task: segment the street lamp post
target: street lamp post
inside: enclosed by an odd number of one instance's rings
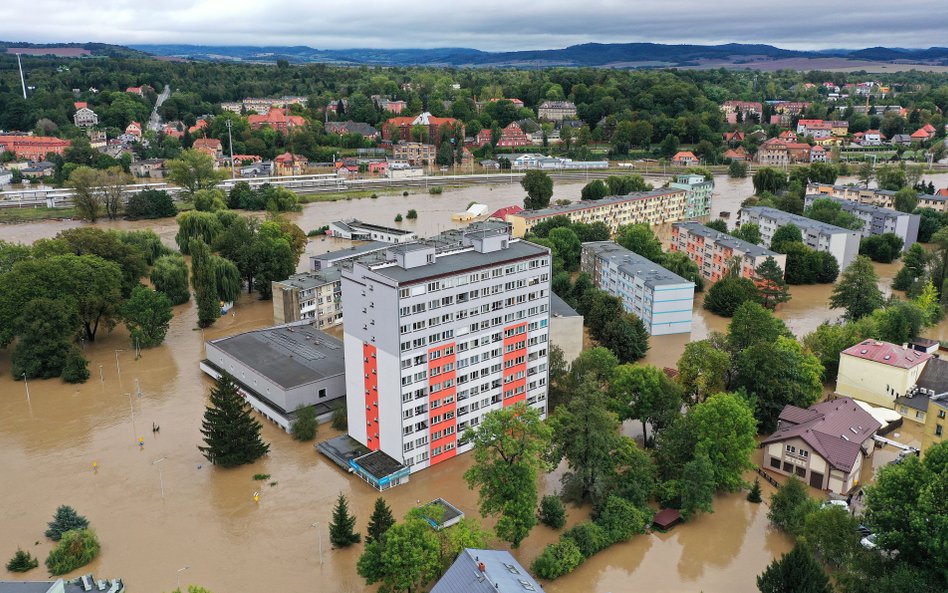
[[[31,398],[28,383],[27,376],[25,372],[24,372],[22,376],[23,376],[27,399],[28,400],[28,404],[31,408]]]
[[[160,463],[166,459],[163,457],[152,462],[152,464],[158,467],[160,484],[161,494],[162,499],[164,499],[163,476]]]
[[[180,591],[180,574],[190,568],[190,566],[186,566],[177,570],[176,579],[176,590]]]
[[[312,524],[312,527],[316,528],[317,534],[317,540],[319,552],[319,556],[320,564],[323,565],[323,551],[322,546],[321,533],[319,529],[320,522],[317,521]]]

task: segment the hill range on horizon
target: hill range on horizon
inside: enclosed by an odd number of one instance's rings
[[[40,44],[0,41],[0,48],[14,54],[13,48],[28,48],[23,52],[35,55],[44,49],[67,48],[88,50],[86,55],[112,57],[143,57],[150,55],[160,59],[179,59],[222,62],[275,63],[282,59],[294,64],[321,63],[341,65],[539,68],[554,67],[659,68],[665,67],[692,68],[810,69],[857,69],[888,64],[904,69],[915,66],[927,69],[948,68],[948,47],[920,49],[877,47],[859,49],[787,50],[770,45],[733,43],[718,45],[640,43],[588,43],[556,49],[491,52],[468,48],[391,48],[318,49],[306,46],[259,46],[168,44],[133,44],[126,46],[95,43],[66,43]]]

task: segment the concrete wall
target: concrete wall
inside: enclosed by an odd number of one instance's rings
[[[690,333],[692,320],[694,293],[694,287],[692,283],[676,285],[665,285],[656,287],[652,293],[653,298],[651,319],[648,327],[650,335],[662,335],[682,333]]]
[[[559,317],[551,315],[549,325],[549,340],[551,344],[560,348],[563,352],[565,362],[569,365],[577,358],[582,351],[583,347],[583,317],[578,315],[567,317]]]
[[[878,406],[894,410],[896,397],[904,395],[915,385],[925,365],[920,363],[910,370],[863,359],[841,353],[839,371],[836,388],[838,394],[856,399]]]

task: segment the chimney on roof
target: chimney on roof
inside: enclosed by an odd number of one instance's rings
[[[478,569],[482,572],[486,572],[486,566],[483,562],[479,562],[478,565]]]

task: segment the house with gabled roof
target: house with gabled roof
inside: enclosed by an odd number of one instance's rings
[[[907,395],[917,383],[922,372],[932,355],[903,346],[881,341],[869,339],[861,342],[841,352],[836,389],[836,393],[874,405],[894,410],[897,398]]]
[[[674,156],[671,160],[672,165],[679,166],[690,166],[699,164],[699,160],[691,151],[680,151],[674,155]]]
[[[467,548],[460,553],[457,559],[433,587],[430,593],[543,593],[543,588],[517,561],[508,551]]]
[[[764,467],[778,473],[796,476],[812,487],[844,495],[859,485],[859,478],[864,462],[874,451],[874,438],[881,425],[873,416],[851,398],[840,398],[819,403],[805,409],[790,405],[784,407],[779,416],[777,430],[760,443],[764,451]]]

